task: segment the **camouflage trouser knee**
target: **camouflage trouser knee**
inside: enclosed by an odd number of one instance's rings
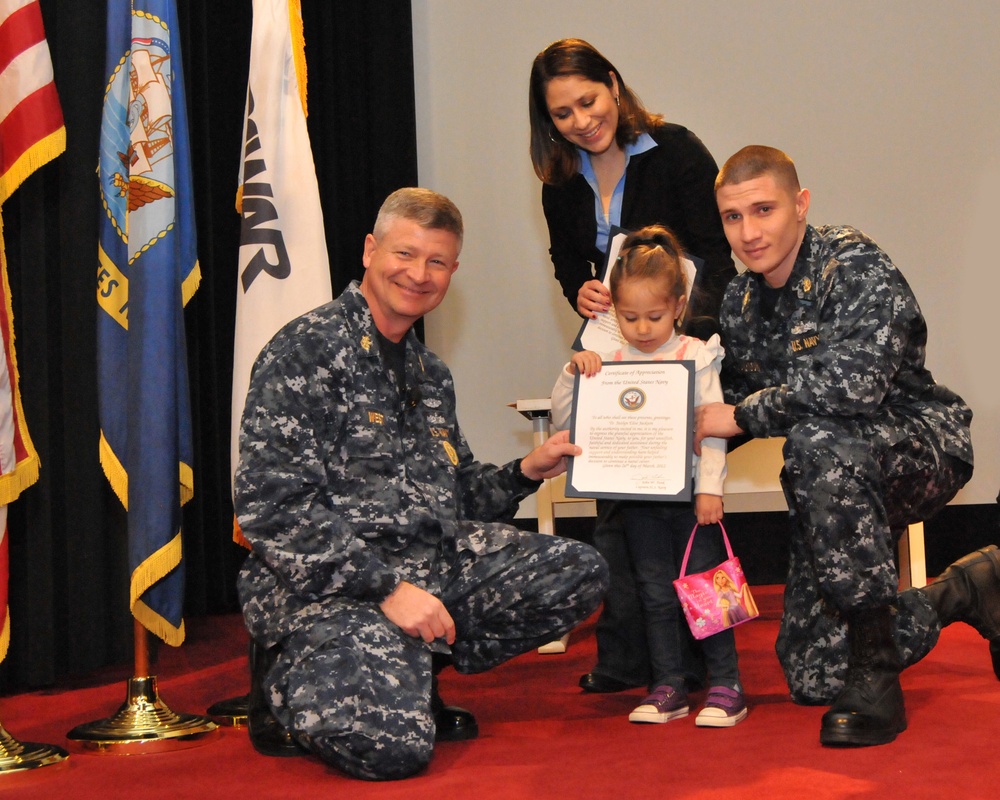
[[[281,652],[267,681],[274,715],[308,748],[330,764],[355,777],[371,780],[395,780],[415,774],[428,764],[433,752],[434,724],[430,708],[431,680],[431,653],[421,640],[409,637],[387,619],[375,604],[341,600],[330,616],[288,637],[281,645]]]
[[[607,590],[609,581],[607,563],[593,547],[563,537],[524,532],[515,543],[489,554],[477,554],[467,550],[456,554],[442,583],[442,599],[456,623],[457,638],[452,650],[455,668],[464,673],[480,672],[561,637],[596,610]]]
[[[871,422],[816,417],[798,424],[788,433],[784,451],[783,487],[789,505],[791,526],[789,570],[784,597],[784,610],[776,648],[793,700],[800,703],[831,704],[843,689],[847,663],[846,614],[888,604],[896,608],[896,640],[903,666],[917,662],[935,645],[941,626],[924,593],[915,589],[899,594],[894,545],[908,523],[926,518],[941,509],[970,477],[971,467],[941,451],[918,422],[904,418]]]
[[[414,774],[429,764],[433,751],[435,728],[430,706],[432,655],[424,641],[407,636],[372,603],[338,599],[324,619],[291,635],[281,643],[281,652],[266,682],[275,716],[305,744],[327,762],[356,777],[372,780],[400,779]],[[558,537],[526,534],[516,542],[490,554],[457,553],[443,569],[441,598],[456,623],[457,638],[452,650],[455,667],[464,673],[484,670],[560,636],[594,611],[607,587],[607,566],[592,547]]]

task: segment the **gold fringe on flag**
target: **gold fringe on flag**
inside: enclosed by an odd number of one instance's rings
[[[106,476],[113,490],[127,512],[128,510],[128,474],[101,431],[99,446],[99,459]],[[194,490],[193,470],[191,466],[182,462],[179,465],[179,482],[180,504],[184,505],[193,498]]]
[[[27,149],[0,178],[0,204],[6,201],[29,175],[65,151],[66,143],[66,132],[63,126],[37,142]]]
[[[128,476],[125,469],[115,454],[101,430],[99,444],[99,460],[111,487],[127,512],[128,509]]]
[[[184,642],[185,630],[183,619],[179,627],[175,627],[141,601],[141,597],[152,585],[165,576],[180,564],[182,553],[182,534],[178,532],[173,539],[148,557],[132,574],[130,585],[130,606],[134,617],[148,630],[168,644],[178,646]]]
[[[0,475],[0,505],[7,505],[16,500],[22,491],[36,482],[39,477],[40,461],[27,429],[20,391],[20,379],[14,342],[12,299],[8,278],[7,263],[3,238],[3,222],[0,214],[0,282],[2,282],[4,309],[8,327],[7,333],[9,362],[11,367],[9,378],[11,395],[15,418],[15,437],[19,436],[25,455],[10,472]],[[1,352],[0,357],[6,357]]]
[[[4,660],[8,652],[10,641],[10,619],[9,606],[5,609],[4,624],[1,631],[0,629],[0,663]]]
[[[305,45],[300,0],[289,0],[289,9],[290,31],[293,56],[303,114],[308,118],[307,101],[307,68],[304,50]]]
[[[192,269],[185,278],[182,283],[182,305],[186,306],[188,302],[198,289],[202,277],[200,267],[200,262],[196,261]]]

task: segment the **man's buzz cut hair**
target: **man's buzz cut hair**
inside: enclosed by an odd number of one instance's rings
[[[758,178],[766,174],[772,175],[778,183],[796,193],[801,189],[794,162],[787,154],[776,148],[760,145],[749,145],[738,151],[725,162],[716,179],[714,189],[716,194],[722,187],[741,183]]]

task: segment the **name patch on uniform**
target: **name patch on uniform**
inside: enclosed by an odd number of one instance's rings
[[[428,430],[431,436],[435,438],[449,439],[449,431],[447,428],[431,426]]]
[[[378,425],[384,425],[384,414],[380,412],[370,410],[366,413],[368,413],[368,418],[370,423]]]

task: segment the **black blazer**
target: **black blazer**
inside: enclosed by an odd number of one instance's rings
[[[703,260],[705,264],[699,271],[689,317],[707,316],[717,321],[722,296],[729,281],[736,273],[715,200],[714,182],[719,170],[712,156],[696,135],[680,125],[663,122],[651,135],[658,146],[646,152],[632,156],[627,167],[622,208],[621,227],[630,231],[651,224],[665,225],[677,236],[686,252]],[[597,226],[594,194],[583,175],[578,173],[562,186],[543,185],[542,203],[550,234],[550,255],[565,296],[575,311],[579,286],[596,276],[605,256],[595,246]]]

